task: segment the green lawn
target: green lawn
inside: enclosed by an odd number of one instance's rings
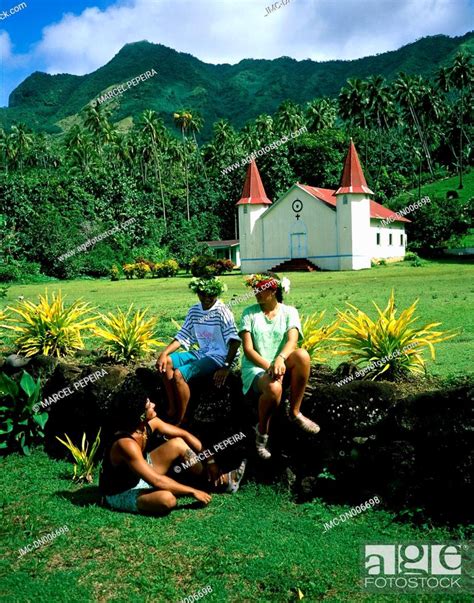
[[[370,270],[354,272],[292,273],[287,275],[291,281],[291,292],[286,301],[296,306],[303,315],[325,309],[328,320],[335,318],[336,308],[344,309],[347,301],[376,316],[372,301],[384,307],[393,288],[398,307],[402,309],[419,297],[418,313],[421,323],[442,322],[441,329],[461,329],[458,337],[438,345],[436,361],[428,360],[428,368],[431,373],[445,377],[470,372],[472,364],[474,325],[474,291],[473,266],[455,260],[439,262],[429,262],[425,267],[413,268],[407,263],[378,267]],[[172,317],[182,323],[190,304],[195,303],[196,297],[186,288],[190,278],[182,276],[170,279],[151,279],[113,282],[106,280],[83,280],[12,286],[5,303],[13,304],[19,294],[33,300],[47,288],[51,292],[60,288],[71,300],[82,297],[103,311],[113,310],[117,305],[126,309],[131,302],[140,307],[149,307],[151,313],[159,318],[157,337],[162,339],[173,335],[175,329],[171,322]],[[229,289],[222,299],[227,302],[234,296],[243,296],[248,293],[241,275],[229,275],[224,277]],[[246,305],[253,303],[253,299],[245,299],[233,308],[237,321]]]
[[[324,525],[349,507],[325,505],[321,500],[296,505],[285,492],[274,487],[246,483],[236,496],[215,495],[208,509],[190,509],[191,500],[181,499],[178,511],[163,519],[116,513],[96,505],[96,485],[80,487],[70,482],[71,464],[50,459],[38,449],[30,458],[12,455],[2,460],[0,482],[2,521],[1,600],[10,602],[93,601],[177,601],[209,585],[214,591],[202,600],[211,602],[296,601],[298,588],[304,595],[303,601],[353,602],[412,601],[472,601],[471,595],[372,595],[360,590],[360,545],[371,542],[442,541],[470,537],[467,529],[452,530],[396,523],[393,515],[376,507],[324,533]],[[459,262],[442,262],[415,269],[402,263],[361,272],[290,274],[293,289],[287,300],[305,314],[326,308],[329,318],[348,301],[368,310],[373,300],[384,306],[393,287],[400,309],[419,297],[419,313],[423,322],[441,321],[444,329],[461,328],[460,336],[439,346],[436,363],[429,362],[429,371],[444,376],[467,373],[472,365],[473,305],[474,284],[471,267]],[[172,317],[181,322],[194,297],[187,289],[188,278],[180,277],[174,279],[111,282],[87,280],[47,284],[50,292],[60,287],[70,300],[81,296],[103,310],[111,310],[117,305],[125,308],[132,302],[158,316],[160,337],[173,335]],[[19,559],[19,549],[67,524],[69,532]],[[45,289],[45,284],[12,286],[6,301],[12,304],[20,294],[32,300]],[[230,288],[224,299],[246,294],[240,274],[224,277]],[[250,300],[238,304],[235,312],[237,319]]]
[[[459,176],[454,176],[440,180],[435,182],[422,185],[421,190],[421,197],[426,195],[431,196],[440,196],[446,199],[446,193],[449,191],[456,191],[460,198],[466,202],[474,196],[474,170],[471,171],[463,175],[463,189],[458,189],[459,183]],[[410,192],[416,197],[418,196],[418,189],[416,188]]]
[[[190,509],[190,499],[181,499],[178,510],[163,519],[113,512],[95,505],[96,486],[75,487],[68,478],[70,467],[66,462],[50,460],[44,453],[37,452],[30,458],[13,455],[4,460],[0,482],[3,516],[2,600],[10,602],[45,602],[133,601],[174,602],[209,585],[214,591],[204,599],[209,602],[296,601],[296,587],[305,595],[304,601],[352,602],[359,601],[450,601],[458,603],[472,600],[469,595],[450,597],[419,595],[369,595],[360,589],[360,546],[369,542],[444,541],[468,536],[463,530],[454,532],[426,526],[419,528],[394,522],[391,513],[373,508],[324,533],[324,524],[350,507],[326,506],[320,501],[297,505],[283,492],[271,487],[248,484],[235,496],[215,495],[208,508]],[[19,558],[19,549],[66,524],[70,530],[52,542]]]

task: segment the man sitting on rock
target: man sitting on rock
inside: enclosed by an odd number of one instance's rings
[[[208,375],[214,373],[213,379],[216,386],[221,387],[226,380],[241,343],[232,312],[217,298],[226,290],[226,286],[216,277],[213,278],[193,278],[188,287],[198,295],[199,302],[191,307],[181,328],[172,341],[160,355],[155,365],[162,376],[168,400],[168,414],[171,422],[180,425],[184,418],[190,398],[189,381],[195,377]],[[176,352],[182,345],[186,348],[186,352]],[[189,349],[197,345],[197,349]]]

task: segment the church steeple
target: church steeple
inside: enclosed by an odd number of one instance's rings
[[[355,146],[351,138],[349,149],[346,157],[342,176],[339,188],[335,191],[334,195],[354,193],[374,194],[368,187],[360,163]]]
[[[252,160],[248,168],[246,178],[243,189],[241,198],[236,205],[244,205],[248,204],[257,205],[270,205],[272,202],[267,197],[265,191],[255,160]]]

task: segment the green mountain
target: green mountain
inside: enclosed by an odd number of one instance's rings
[[[144,41],[125,45],[110,62],[92,73],[82,76],[65,74],[53,75],[35,72],[17,87],[10,96],[8,108],[0,109],[0,124],[6,128],[16,121],[22,121],[36,131],[59,132],[66,130],[78,120],[77,114],[90,102],[96,99],[112,88],[154,68],[157,75],[125,91],[123,95],[106,102],[113,110],[112,119],[125,127],[145,109],[153,109],[160,113],[167,124],[171,126],[173,112],[182,108],[191,108],[200,112],[205,120],[203,138],[208,138],[214,121],[226,117],[238,128],[261,113],[273,113],[282,101],[288,99],[301,103],[323,95],[336,96],[348,78],[379,74],[391,81],[400,71],[432,77],[439,67],[448,63],[461,48],[474,49],[474,31],[460,37],[439,35],[423,38],[398,50],[356,60],[316,62],[311,60],[298,61],[289,57],[267,60],[244,59],[235,65],[224,64],[220,65],[207,64],[188,54],[178,52],[165,46]]]

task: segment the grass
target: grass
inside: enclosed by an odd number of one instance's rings
[[[191,499],[181,499],[178,510],[163,519],[113,512],[97,505],[97,484],[79,487],[71,482],[72,464],[51,459],[38,449],[29,457],[11,455],[2,460],[0,488],[4,556],[0,562],[2,599],[9,602],[94,601],[177,601],[209,585],[214,591],[205,597],[206,602],[297,601],[297,588],[304,594],[304,601],[352,602],[417,601],[471,601],[470,595],[370,594],[360,590],[360,546],[369,542],[443,541],[469,538],[468,530],[397,523],[393,514],[376,507],[324,533],[324,524],[350,508],[323,504],[322,500],[296,505],[286,492],[271,486],[246,483],[237,496],[216,495],[208,508],[194,508]],[[287,300],[305,314],[326,308],[329,319],[348,301],[369,311],[373,300],[384,306],[393,287],[399,308],[406,307],[418,296],[421,322],[441,321],[444,329],[461,328],[461,335],[438,346],[437,363],[428,362],[429,371],[444,377],[470,372],[472,363],[473,295],[472,267],[457,261],[442,261],[415,268],[403,263],[360,272],[289,274],[293,289]],[[49,291],[61,288],[70,301],[82,297],[105,312],[119,306],[125,310],[131,301],[159,318],[158,336],[173,336],[172,317],[181,322],[196,297],[186,289],[189,278],[177,277],[173,279],[128,281],[85,280],[47,284]],[[35,300],[46,284],[12,285],[4,302],[13,304],[19,295]],[[70,532],[19,558],[19,549],[67,524]],[[239,274],[224,277],[229,289],[223,300],[247,294]],[[252,300],[248,298],[235,307],[236,319]]]
[[[360,589],[360,546],[369,542],[442,541],[467,537],[462,528],[450,533],[446,528],[418,527],[395,522],[393,514],[373,508],[324,533],[324,524],[350,507],[324,505],[320,500],[298,505],[292,502],[286,493],[269,486],[248,484],[235,496],[215,495],[209,507],[190,509],[191,499],[180,499],[179,509],[163,519],[113,512],[96,505],[96,486],[77,487],[69,481],[70,465],[64,461],[54,461],[38,450],[30,457],[10,456],[4,461],[0,484],[3,512],[2,590],[8,602],[95,601],[177,601],[209,585],[214,591],[205,598],[208,602],[295,601],[298,587],[307,601],[349,602],[364,601],[393,601],[393,595],[369,595]],[[70,531],[20,558],[18,549],[66,524]],[[431,597],[419,593],[416,601],[471,601],[468,595]],[[413,601],[412,596],[397,594],[397,601]]]
[[[302,315],[325,309],[328,322],[336,317],[336,308],[344,309],[347,301],[376,316],[372,301],[385,307],[393,287],[397,304],[400,309],[409,306],[415,298],[420,298],[417,314],[420,318],[420,324],[442,322],[441,330],[460,329],[460,335],[437,346],[436,362],[428,360],[428,369],[432,374],[443,377],[465,374],[472,371],[470,359],[473,351],[474,317],[472,311],[474,296],[474,281],[472,277],[472,266],[457,260],[447,260],[440,262],[427,262],[424,267],[414,268],[407,263],[377,267],[370,270],[354,272],[333,272],[293,273],[288,275],[292,283],[290,295],[286,299],[287,303],[295,305]],[[118,306],[126,310],[132,300],[137,307],[149,309],[149,314],[158,317],[157,339],[174,336],[175,329],[171,321],[172,317],[181,324],[190,305],[196,302],[196,297],[186,288],[190,278],[179,276],[171,279],[149,279],[112,282],[108,280],[83,280],[11,286],[4,304],[14,304],[20,294],[33,301],[47,287],[50,292],[61,288],[69,301],[82,297],[103,312],[113,310]],[[241,275],[228,275],[223,277],[229,288],[223,298],[227,302],[234,296],[240,298],[248,294]],[[251,298],[245,297],[232,308],[238,322],[244,308],[255,301]],[[331,364],[335,365],[342,360],[334,360]],[[92,348],[94,344],[91,340],[87,345]]]

